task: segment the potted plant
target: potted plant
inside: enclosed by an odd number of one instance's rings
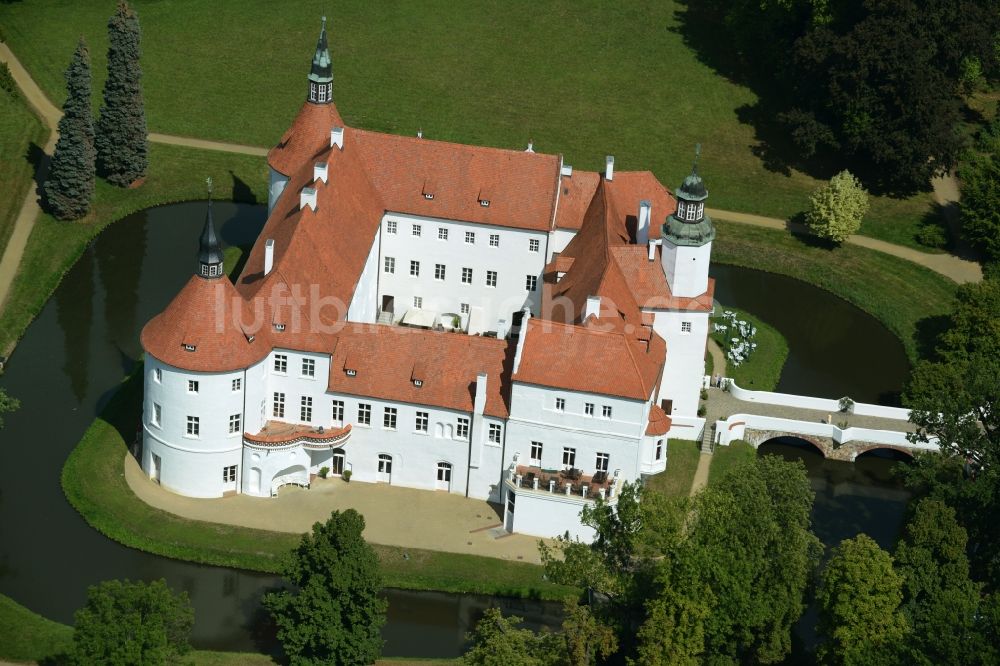
[[[845,413],[853,413],[855,402],[849,397],[846,396],[839,399],[838,404],[840,412]]]
[[[318,473],[321,478],[326,479],[328,476],[330,469],[329,467],[325,466],[324,466],[320,468]]]
[[[352,470],[346,470],[342,473],[342,477],[345,482],[349,482],[351,478],[352,474]]]

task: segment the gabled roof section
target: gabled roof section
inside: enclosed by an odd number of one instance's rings
[[[575,231],[581,228],[584,216],[594,196],[601,178],[598,173],[574,170],[571,176],[561,176],[558,206],[555,222],[555,228]]]
[[[351,139],[360,149],[366,170],[388,211],[546,232],[550,230],[554,215],[555,198],[559,180],[559,156],[460,144],[358,130],[351,130]],[[486,207],[480,203],[485,193],[490,204]]]
[[[503,390],[507,344],[505,340],[426,330],[353,323],[346,325],[338,335],[331,363],[328,391],[468,412],[473,410],[477,375],[487,373],[486,415],[504,418],[510,412],[503,396]],[[356,376],[347,375],[347,369],[356,371]],[[415,385],[414,378],[421,379],[421,386]]]
[[[635,400],[649,400],[658,382],[665,359],[665,343],[659,336],[647,329],[648,343],[628,334],[605,326],[602,321],[591,319],[586,326],[560,324],[532,318],[522,334],[526,336],[518,370],[512,377],[513,381],[596,394],[612,395]]]
[[[661,263],[661,248],[657,248],[653,260],[649,261],[647,248],[634,245],[612,247],[611,251],[615,262],[618,266],[632,294],[640,308],[695,311],[711,311],[713,304],[715,280],[709,277],[707,292],[695,297],[678,297],[673,295],[667,282]]]
[[[310,170],[315,157],[329,148],[330,132],[333,127],[343,127],[344,123],[334,103],[317,104],[305,102],[290,127],[281,138],[277,145],[269,151],[267,159],[269,167],[284,175],[290,176],[308,161]]]

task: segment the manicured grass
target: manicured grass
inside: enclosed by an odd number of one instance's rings
[[[47,131],[20,95],[11,95],[0,89],[0,182],[3,188],[3,194],[0,198],[0,255],[5,247],[12,231],[15,217],[20,209],[29,188],[34,186],[33,178],[35,167],[31,160],[37,160],[47,139]]]
[[[829,249],[810,239],[774,230],[720,221],[716,223],[718,234],[713,247],[713,261],[752,268],[790,276],[823,288],[847,300],[878,319],[901,340],[911,361],[919,359],[921,321],[948,313],[957,285],[946,278],[915,264],[889,255],[850,245]]]
[[[700,455],[699,447],[701,442],[673,439],[668,442],[668,458],[666,470],[662,473],[649,477],[647,487],[669,496],[680,497],[685,497],[689,494]]]
[[[729,469],[756,456],[756,450],[749,444],[741,440],[735,440],[728,446],[717,446],[713,454],[709,474],[708,484],[710,485],[722,478]]]
[[[149,173],[143,185],[135,189],[116,188],[99,179],[91,212],[79,222],[61,222],[46,214],[39,218],[29,239],[22,262],[0,320],[0,354],[8,353],[29,323],[40,311],[65,274],[81,255],[89,242],[109,224],[134,212],[159,204],[206,198],[205,177],[213,177],[217,197],[266,201],[266,164],[263,158],[153,144],[150,148],[150,164]]]
[[[330,41],[335,73],[335,99],[344,118],[351,126],[408,134],[422,127],[425,136],[482,145],[524,147],[530,138],[541,151],[564,154],[569,165],[601,170],[605,154],[615,154],[620,169],[652,169],[668,187],[676,187],[689,170],[695,142],[704,146],[700,169],[712,193],[712,206],[785,218],[802,211],[818,181],[796,170],[785,172],[765,163],[754,126],[740,120],[758,102],[754,93],[713,71],[686,42],[684,19],[685,3],[672,0],[657,3],[556,0],[546,3],[431,0],[420,3],[374,3],[356,0],[337,3],[332,15]],[[143,27],[143,82],[150,130],[266,146],[276,143],[305,97],[304,85],[323,7],[310,0],[207,3],[200,0],[134,1]],[[96,111],[106,68],[106,23],[114,3],[38,0],[34,2],[0,3],[0,18],[10,46],[57,105],[65,98],[62,72],[81,33],[92,47]],[[864,232],[913,246],[912,227],[929,209],[929,194],[899,202],[876,203]],[[228,38],[220,39],[219,26],[224,25]]]
[[[151,507],[137,498],[128,486],[122,473],[123,460],[128,451],[122,433],[132,436],[141,410],[142,391],[141,371],[124,383],[66,461],[62,474],[62,487],[69,501],[95,529],[124,545],[168,557],[201,563],[273,573],[279,573],[283,557],[299,542],[299,535],[237,527],[185,519]],[[372,544],[379,556],[385,585],[390,587],[561,600],[577,591],[543,581],[541,566],[476,556]]]
[[[71,646],[73,631],[71,627],[49,620],[31,611],[4,595],[0,595],[0,659],[19,661],[39,661],[65,654]]]
[[[748,360],[737,366],[732,361],[727,361],[726,372],[727,376],[734,379],[739,386],[753,390],[772,391],[776,388],[789,351],[787,342],[778,330],[753,315],[742,310],[722,305],[716,312],[717,316],[713,317],[710,324],[729,325],[720,315],[723,311],[730,310],[736,313],[738,320],[746,321],[757,328],[755,340],[757,347]],[[731,331],[711,333],[711,337],[717,341],[724,351],[728,348],[729,340],[734,336]]]

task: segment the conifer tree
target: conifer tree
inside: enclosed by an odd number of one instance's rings
[[[145,175],[148,163],[147,131],[141,85],[140,46],[140,28],[137,16],[125,0],[119,0],[118,7],[108,23],[109,34],[108,71],[97,128],[96,145],[99,171],[110,183],[125,188]]]
[[[94,190],[95,166],[94,126],[91,111],[91,76],[89,52],[82,36],[65,74],[68,94],[58,128],[59,136],[44,189],[46,202],[50,210],[57,218],[66,220],[80,218],[88,212]]]

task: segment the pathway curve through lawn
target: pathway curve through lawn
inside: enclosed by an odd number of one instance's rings
[[[51,130],[49,140],[44,148],[45,156],[40,162],[36,176],[36,186],[30,189],[18,214],[12,234],[0,260],[0,310],[5,302],[22,257],[30,233],[41,211],[38,200],[37,184],[42,182],[57,138],[57,125],[62,113],[45,95],[6,44],[0,43],[0,62],[7,63],[15,81],[30,104]],[[982,271],[977,263],[948,254],[931,254],[868,237],[853,234],[847,242],[896,256],[924,266],[960,283],[981,281]],[[267,156],[267,148],[155,133],[149,133],[149,140],[156,143],[256,156]],[[709,214],[719,219],[775,229],[796,231],[801,228],[781,219],[717,209],[708,209]],[[945,207],[957,199],[957,188],[952,180],[942,183],[934,182],[935,198]]]

